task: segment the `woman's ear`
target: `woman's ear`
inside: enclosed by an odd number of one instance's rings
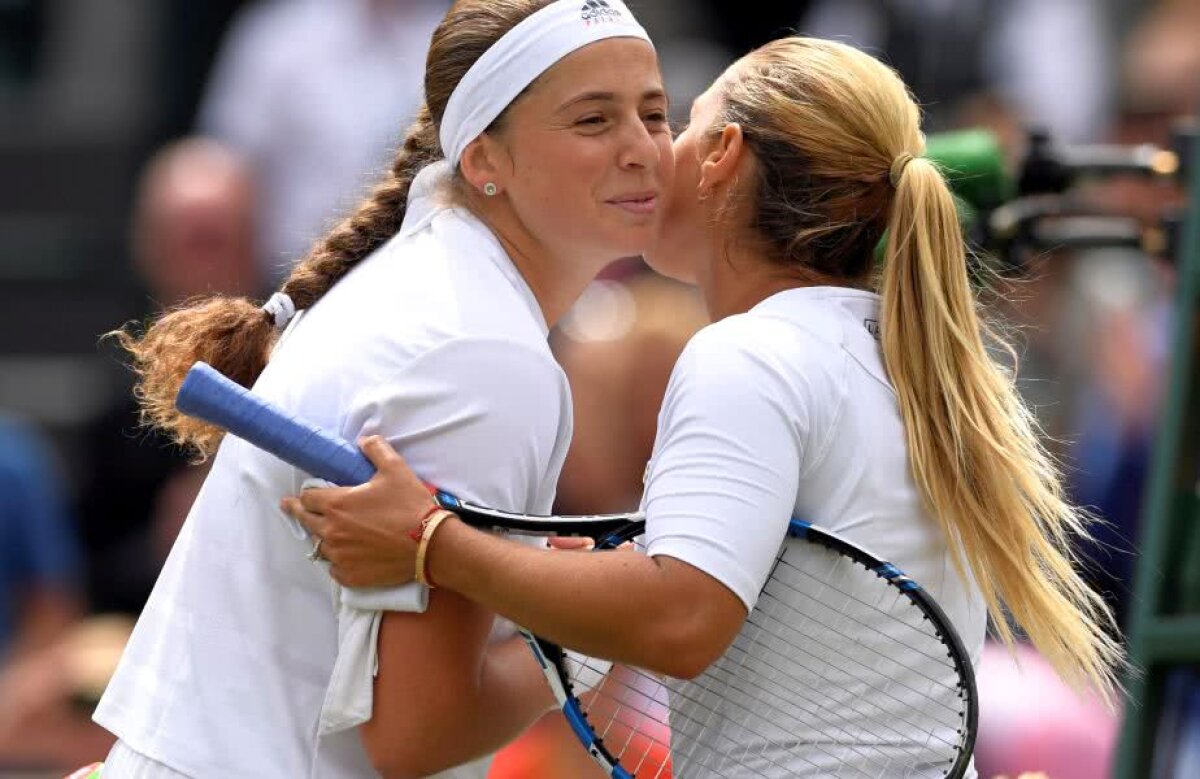
[[[710,193],[727,185],[734,181],[745,149],[744,135],[740,124],[728,123],[721,131],[714,145],[703,159],[701,163],[699,190],[702,196],[706,197]]]
[[[505,171],[511,170],[511,165],[505,165],[504,161],[507,157],[507,152],[497,140],[484,133],[472,141],[464,150],[460,163],[462,175],[472,189],[481,194],[492,196],[505,190],[507,180]]]

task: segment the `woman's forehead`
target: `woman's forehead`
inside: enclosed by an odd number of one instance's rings
[[[718,79],[704,92],[694,99],[691,107],[691,111],[693,116],[713,111],[720,103],[723,93],[722,79]]]
[[[638,99],[652,91],[662,92],[662,80],[657,56],[653,47],[643,40],[632,38],[616,38],[598,41],[569,54],[544,73],[535,84],[535,90],[548,101],[556,101],[555,106],[570,100],[575,96],[590,93],[607,93],[619,98],[634,97]]]

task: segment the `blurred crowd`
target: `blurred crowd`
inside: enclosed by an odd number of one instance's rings
[[[87,718],[205,473],[152,431],[140,427],[127,371],[104,333],[199,295],[221,293],[266,297],[288,266],[378,178],[421,101],[425,45],[449,2],[421,0],[4,0],[0,5],[0,376],[0,772],[56,772],[102,757],[110,741]],[[715,0],[631,0],[657,43],[676,119],[733,57],[788,31],[850,40],[898,68],[926,108],[928,132],[979,126],[994,132],[1015,165],[1030,127],[1044,128],[1059,142],[1168,143],[1172,120],[1200,112],[1200,0],[818,0],[752,4]],[[1019,333],[1019,376],[1064,467],[1075,499],[1097,509],[1099,543],[1085,550],[1094,584],[1126,618],[1144,486],[1171,352],[1172,264],[1135,248],[1032,252],[997,287],[989,312]],[[609,270],[551,337],[575,393],[575,439],[558,493],[561,511],[596,512],[635,507],[667,376],[686,340],[707,321],[693,292],[653,276],[633,259]],[[1078,726],[1057,732],[1071,765],[1045,750],[1019,765],[1021,721],[1036,721],[1027,700],[1001,694],[1015,670],[1007,653],[991,653],[981,741],[980,776],[1040,769],[1055,777],[1101,776],[1115,738],[1115,721],[1074,696],[1045,696],[1043,717],[1063,715]],[[1134,216],[1149,229],[1184,198],[1180,187],[1130,178],[1084,183],[1079,196],[1100,211]],[[558,749],[549,734],[505,756],[495,775],[526,776],[529,755]],[[1036,677],[1036,658],[1021,667]]]

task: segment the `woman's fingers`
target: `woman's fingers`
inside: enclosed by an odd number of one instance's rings
[[[341,584],[352,586],[387,586],[411,580],[415,569],[416,544],[410,535],[436,505],[429,491],[387,441],[379,436],[369,436],[358,440],[364,455],[376,466],[377,472],[368,483],[352,487],[313,487],[302,489],[300,495],[283,499],[280,507],[316,539],[321,539],[317,552],[331,563],[330,575]]]
[[[595,544],[593,539],[585,537],[564,537],[552,537],[548,540],[548,544],[551,549],[564,550],[579,550],[588,551],[594,548]]]
[[[302,490],[298,498],[304,509],[310,512],[318,514],[328,514],[330,505],[350,490],[344,487],[309,487]]]
[[[281,502],[281,509],[287,514],[297,521],[314,537],[325,538],[328,525],[328,521],[324,515],[306,509],[301,500],[294,497],[286,497]]]
[[[389,484],[388,489],[396,489],[399,495],[422,499],[422,505],[426,496],[437,494],[438,490],[436,486],[420,480],[404,459],[384,437],[373,435],[360,439],[359,443],[360,447],[369,460],[376,466],[378,473],[371,483],[385,481]]]

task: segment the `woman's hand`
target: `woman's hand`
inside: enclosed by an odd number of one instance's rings
[[[319,554],[331,563],[330,574],[340,584],[351,587],[390,586],[414,580],[417,543],[410,535],[436,504],[430,492],[384,438],[372,435],[359,443],[364,454],[377,467],[377,474],[366,484],[360,486],[306,489],[299,497],[284,498],[281,509],[300,522],[315,539],[320,539]]]

